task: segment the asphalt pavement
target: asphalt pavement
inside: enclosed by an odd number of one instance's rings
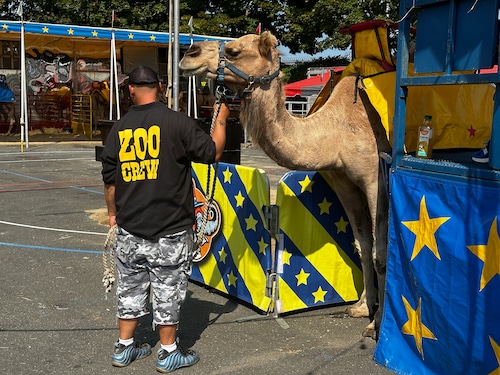
[[[50,142],[33,142],[21,152],[19,144],[14,142],[0,143],[0,368],[4,374],[155,374],[156,351],[159,347],[157,332],[152,332],[150,318],[141,319],[137,339],[150,343],[155,353],[124,368],[111,367],[110,355],[118,335],[115,314],[115,299],[112,292],[107,298],[101,282],[103,273],[102,250],[107,228],[94,216],[103,212],[105,206],[100,175],[100,163],[95,161],[95,147],[100,141],[60,142],[54,139]],[[277,317],[268,316],[236,299],[223,295],[192,281],[186,303],[183,307],[179,332],[182,345],[199,350],[201,361],[193,367],[177,370],[177,374],[274,374],[333,374],[379,375],[392,373],[373,361],[374,341],[361,335],[368,319],[350,318],[344,314],[345,305],[296,312]],[[244,145],[241,150],[241,164],[264,169],[269,176],[272,188],[286,171],[267,158],[260,150]]]

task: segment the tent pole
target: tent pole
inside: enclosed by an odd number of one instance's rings
[[[173,67],[172,65],[173,73],[173,110],[178,112],[179,108],[179,70],[178,66],[179,62],[179,49],[180,45],[179,40],[179,21],[180,15],[179,4],[179,0],[174,0],[174,36]]]
[[[28,133],[29,125],[27,115],[28,115],[27,106],[27,96],[26,71],[25,64],[26,66],[25,46],[24,23],[22,11],[22,1],[19,6],[18,14],[20,15],[21,19],[21,114],[20,123],[21,127],[24,131],[24,139],[23,136],[23,131],[21,131],[21,151],[23,151],[23,144],[25,144],[27,150],[29,147]]]
[[[112,121],[113,117],[113,100],[114,78],[114,69],[115,61],[114,56],[115,52],[114,47],[114,31],[112,28],[111,32],[111,36],[110,57],[110,75],[109,80],[110,84],[109,91],[109,113],[108,120]],[[113,17],[114,15],[114,10],[113,12]]]
[[[168,67],[167,78],[168,82],[167,83],[167,89],[168,107],[172,109],[172,23],[173,15],[172,16],[173,9],[173,0],[169,0],[169,36],[168,55],[168,59],[167,63]]]

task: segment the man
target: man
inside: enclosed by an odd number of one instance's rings
[[[139,66],[129,73],[129,85],[130,95],[134,104],[123,118],[116,122],[110,131],[101,158],[103,167],[102,173],[110,226],[117,224],[115,260],[118,273],[117,294],[117,311],[119,334],[112,356],[112,364],[119,367],[128,366],[133,360],[143,358],[151,354],[150,344],[140,344],[133,338],[139,317],[148,314],[149,291],[151,286],[153,301],[153,329],[158,328],[161,346],[158,351],[157,370],[161,372],[170,372],[180,367],[191,366],[200,359],[195,351],[182,349],[177,343],[176,332],[181,304],[185,300],[192,259],[194,255],[194,203],[190,161],[212,163],[219,160],[223,152],[226,138],[225,126],[229,111],[227,105],[222,104],[211,136],[207,135],[194,121],[182,113],[173,111],[158,101],[159,81],[155,70],[145,66]]]

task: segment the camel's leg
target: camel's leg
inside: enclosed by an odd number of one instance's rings
[[[346,312],[350,315],[349,316],[358,318],[359,317],[369,317],[369,311],[368,306],[366,300],[366,290],[367,289],[363,288],[363,291],[358,301],[351,305],[346,308]]]
[[[380,170],[378,181],[378,193],[376,197],[376,206],[373,202],[369,203],[373,226],[372,230],[374,238],[372,253],[373,266],[377,274],[378,288],[378,297],[379,305],[373,320],[365,329],[363,333],[364,337],[371,337],[376,340],[378,337],[382,316],[384,301],[386,274],[387,248],[388,238],[388,198],[383,175]]]
[[[336,193],[346,213],[351,224],[355,241],[355,246],[361,260],[364,290],[358,302],[348,307],[346,310],[349,315],[355,317],[373,317],[375,312],[376,303],[375,278],[375,273],[372,261],[372,251],[373,239],[370,230],[370,219],[367,212],[367,201],[365,195],[358,186],[353,183],[344,174],[338,174],[333,171],[328,171],[332,178],[333,184]]]
[[[375,315],[374,320],[375,325],[373,338],[378,340],[378,335],[381,323],[384,304],[387,262],[388,230],[388,225],[389,205],[386,187],[386,183],[382,171],[379,174],[378,198],[377,205],[375,232],[376,240],[374,247],[375,252],[373,255],[374,266],[377,274],[378,288],[378,294],[379,306]]]

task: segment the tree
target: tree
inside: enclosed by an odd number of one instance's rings
[[[397,20],[399,1],[393,0],[388,0],[380,2],[371,0],[316,0],[302,1],[290,0],[284,9],[286,16],[283,24],[277,25],[276,34],[280,39],[293,53],[302,52],[313,54],[332,48],[346,49],[351,41],[350,36],[340,34],[339,30],[342,26],[374,19]]]
[[[345,49],[350,43],[350,37],[339,33],[339,28],[344,25],[377,18],[396,20],[398,12],[398,0],[377,1],[373,0],[308,0],[304,1],[292,0],[222,0],[214,1],[184,0],[179,2],[180,12],[180,32],[189,32],[188,20],[193,17],[195,34],[235,37],[254,32],[258,24],[262,24],[262,30],[268,30],[274,33],[284,46],[288,47],[292,53],[303,52],[312,54],[332,48]],[[33,0],[24,2],[24,19],[28,21],[61,23],[107,27],[111,26],[111,12],[115,9],[116,17],[115,26],[120,28],[143,29],[155,31],[168,31],[169,0]],[[0,13],[4,19],[18,19],[16,11],[20,0],[0,0]]]
[[[343,66],[347,66],[350,61],[346,57],[334,56],[332,57],[322,58],[322,57],[308,61],[302,62],[298,62],[292,65],[287,66],[283,65],[281,68],[284,77],[283,79],[285,83],[293,82],[304,79],[307,75],[308,68],[313,67],[328,67]]]

